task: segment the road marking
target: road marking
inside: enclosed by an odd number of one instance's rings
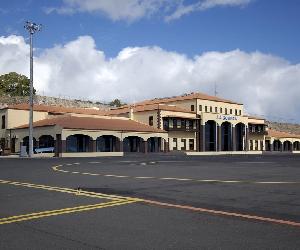
[[[0,225],[7,224],[24,221],[29,220],[37,219],[47,217],[73,213],[87,211],[92,210],[109,207],[118,206],[133,203],[136,201],[125,200],[121,202],[119,201],[112,201],[104,203],[100,203],[91,205],[81,206],[71,208],[67,208],[54,210],[40,212],[21,215],[8,217],[6,218],[1,218],[0,221]]]
[[[74,189],[50,186],[42,185],[27,183],[12,181],[4,180],[0,180],[1,185],[2,184],[7,184],[16,186],[20,186],[32,188],[40,189],[65,193],[76,195],[80,195],[88,197],[95,198],[108,199],[121,201],[125,200],[140,201],[140,199],[123,196],[114,195],[110,195],[101,193],[98,193],[80,190],[80,191]]]
[[[73,190],[75,189],[57,187],[27,183],[5,180],[0,180],[0,184],[4,184],[23,187],[40,189],[49,191],[53,191],[65,193],[75,195],[79,195],[94,198],[112,200],[108,202],[104,202],[90,205],[84,205],[75,207],[59,209],[39,212],[32,213],[12,216],[4,218],[0,218],[0,225],[4,224],[8,224],[18,222],[46,217],[72,213],[79,212],[103,208],[107,207],[118,206],[138,202],[142,199],[121,196],[90,192],[81,190]]]
[[[300,227],[300,222],[297,222],[279,219],[257,216],[253,215],[245,214],[215,210],[203,208],[199,208],[185,205],[172,204],[149,200],[143,200],[143,202],[150,204],[167,207],[176,208],[193,211],[198,212],[202,212],[217,215],[227,216],[232,217],[236,217],[240,218],[253,220],[265,222],[287,225],[291,226]]]
[[[61,169],[59,168],[64,166],[63,165],[59,165],[51,167],[53,170],[58,172],[69,173],[88,175],[95,176],[109,177],[116,178],[120,178],[141,179],[150,179],[168,181],[188,181],[195,182],[212,183],[216,183],[235,184],[233,183],[240,184],[262,184],[266,185],[283,184],[295,184],[299,185],[300,183],[300,182],[296,181],[263,181],[241,180],[229,180],[207,179],[199,179],[187,178],[169,177],[165,177],[143,176],[130,176],[122,175],[106,174],[82,172],[74,172],[66,170]]]

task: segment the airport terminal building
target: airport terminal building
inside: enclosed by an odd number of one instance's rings
[[[300,135],[277,131],[268,128],[264,119],[245,115],[243,104],[202,93],[192,93],[179,96],[142,101],[133,105],[127,105],[106,111],[91,109],[68,108],[57,106],[34,105],[34,149],[53,148],[55,156],[86,156],[121,155],[125,152],[139,152],[144,153],[182,151],[192,154],[202,154],[206,152],[232,153],[245,152],[281,151],[300,152]],[[28,146],[28,134],[29,104],[18,104],[6,107],[0,110],[1,123],[0,132],[0,143],[2,148],[13,153],[18,153],[21,146]]]

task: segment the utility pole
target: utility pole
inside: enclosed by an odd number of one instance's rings
[[[39,24],[33,23],[29,21],[28,20],[25,24],[24,28],[29,32],[30,36],[30,103],[29,122],[29,149],[28,156],[31,157],[32,157],[33,153],[33,34],[41,30],[41,25]]]

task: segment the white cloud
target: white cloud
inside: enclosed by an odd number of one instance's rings
[[[186,0],[63,0],[63,5],[60,7],[49,7],[44,9],[47,14],[54,12],[61,14],[72,14],[77,12],[102,13],[114,21],[124,20],[130,22],[162,12],[164,16],[167,15],[164,20],[169,21],[180,18],[182,16],[195,11],[201,11],[215,7],[222,6],[244,6],[254,0],[195,0],[194,3],[185,5]]]
[[[104,53],[96,48],[93,38],[88,36],[83,36],[73,41],[44,50],[40,51],[39,55],[34,59],[34,85],[38,92],[56,96],[61,95],[65,96],[84,97],[100,101],[109,101],[117,97],[127,102],[137,101],[149,98],[171,96],[193,91],[198,91],[213,94],[215,82],[218,87],[219,96],[244,103],[248,111],[253,114],[263,114],[272,118],[281,117],[286,120],[291,119],[300,122],[299,98],[300,88],[300,64],[292,64],[282,58],[257,52],[249,53],[238,50],[226,52],[207,52],[192,58],[173,52],[166,51],[158,47],[125,47],[115,58],[106,58]],[[29,76],[29,47],[22,36],[0,37],[0,74],[15,71]]]
[[[171,14],[165,17],[165,20],[169,22],[170,21],[181,18],[183,16],[191,13],[197,11],[203,11],[212,8],[222,6],[245,6],[254,0],[200,0],[195,3],[187,5],[180,4],[175,11]]]
[[[104,0],[63,0],[63,6],[59,8],[47,8],[46,11],[48,13],[55,11],[61,14],[67,14],[77,12],[99,12],[103,13],[113,20],[122,20],[131,21],[139,19],[145,16],[148,16],[158,11],[162,6],[172,2],[172,0],[108,0],[110,1]]]

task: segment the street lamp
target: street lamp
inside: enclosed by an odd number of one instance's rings
[[[30,33],[30,101],[29,128],[29,152],[28,156],[31,157],[32,157],[33,153],[33,34],[41,30],[41,25],[39,24],[33,23],[29,21],[28,20],[25,24],[24,28]]]

